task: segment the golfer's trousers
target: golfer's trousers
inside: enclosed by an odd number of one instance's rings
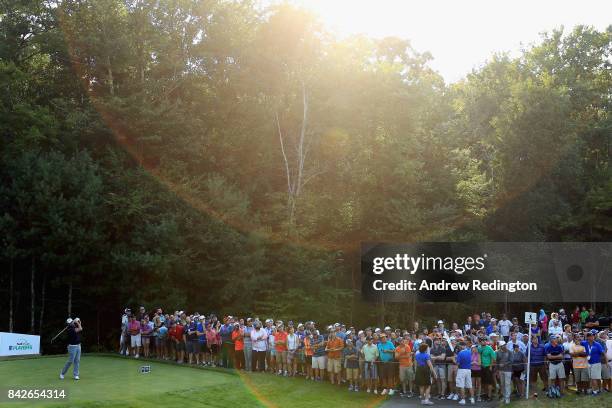
[[[73,367],[73,373],[74,377],[79,376],[79,371],[81,351],[81,345],[80,344],[76,345],[68,345],[68,359],[65,364],[62,370],[62,375],[65,375],[69,368],[72,363]]]

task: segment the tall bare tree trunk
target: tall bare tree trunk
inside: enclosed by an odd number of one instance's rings
[[[12,333],[14,326],[14,260],[12,257],[10,261],[9,292],[9,332]]]
[[[43,276],[42,284],[41,297],[41,306],[39,318],[39,332],[38,330],[39,335],[42,333],[43,321],[45,309],[45,305],[46,283],[46,273],[44,273]]]
[[[34,257],[32,257],[31,262],[31,283],[30,287],[31,295],[31,324],[30,333],[34,335],[35,325],[35,261]]]
[[[306,134],[308,115],[308,101],[305,84],[306,83],[302,82],[303,110],[302,124],[300,130],[298,142],[296,149],[297,155],[295,166],[294,177],[292,177],[292,173],[288,158],[286,154],[278,113],[276,112],[275,116],[283,158],[286,173],[288,189],[288,201],[287,199],[289,225],[293,227],[295,223],[296,202],[301,193],[302,188],[306,182],[304,175],[304,169],[306,158],[306,150],[304,145]]]

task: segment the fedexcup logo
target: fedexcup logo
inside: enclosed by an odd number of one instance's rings
[[[22,338],[19,338],[15,343],[15,345],[9,345],[8,349],[10,350],[8,351],[19,351],[32,350],[33,346],[26,340]]]

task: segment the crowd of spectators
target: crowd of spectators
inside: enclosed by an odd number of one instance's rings
[[[530,386],[530,397],[537,398],[540,388],[550,398],[562,397],[567,392],[596,396],[611,389],[612,351],[612,321],[582,306],[567,314],[563,308],[549,315],[543,310],[539,310],[537,324],[525,325],[516,316],[510,319],[504,314],[498,319],[485,312],[468,316],[463,323],[440,321],[428,328],[416,321],[411,329],[366,327],[361,329],[337,323],[323,327],[312,321],[299,323],[255,317],[239,318],[228,315],[220,319],[215,315],[183,312],[165,313],[160,307],[150,314],[141,306],[136,314],[125,308],[121,326],[120,353],[127,356],[172,360],[180,364],[191,364],[257,372],[273,373],[279,376],[300,377],[312,381],[326,381],[354,392],[362,391],[383,395],[399,394],[403,398],[419,397],[423,405],[432,405],[432,390],[439,400],[448,399],[464,404],[497,399],[507,403],[526,394],[525,387]]]

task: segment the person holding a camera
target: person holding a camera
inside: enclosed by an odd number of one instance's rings
[[[83,329],[79,318],[78,317],[74,319],[69,318],[67,319],[68,329],[67,327],[68,339],[68,344],[67,348],[69,356],[60,374],[60,379],[63,379],[70,366],[73,365],[73,375],[75,380],[79,380],[79,372],[81,352],[81,334]]]

